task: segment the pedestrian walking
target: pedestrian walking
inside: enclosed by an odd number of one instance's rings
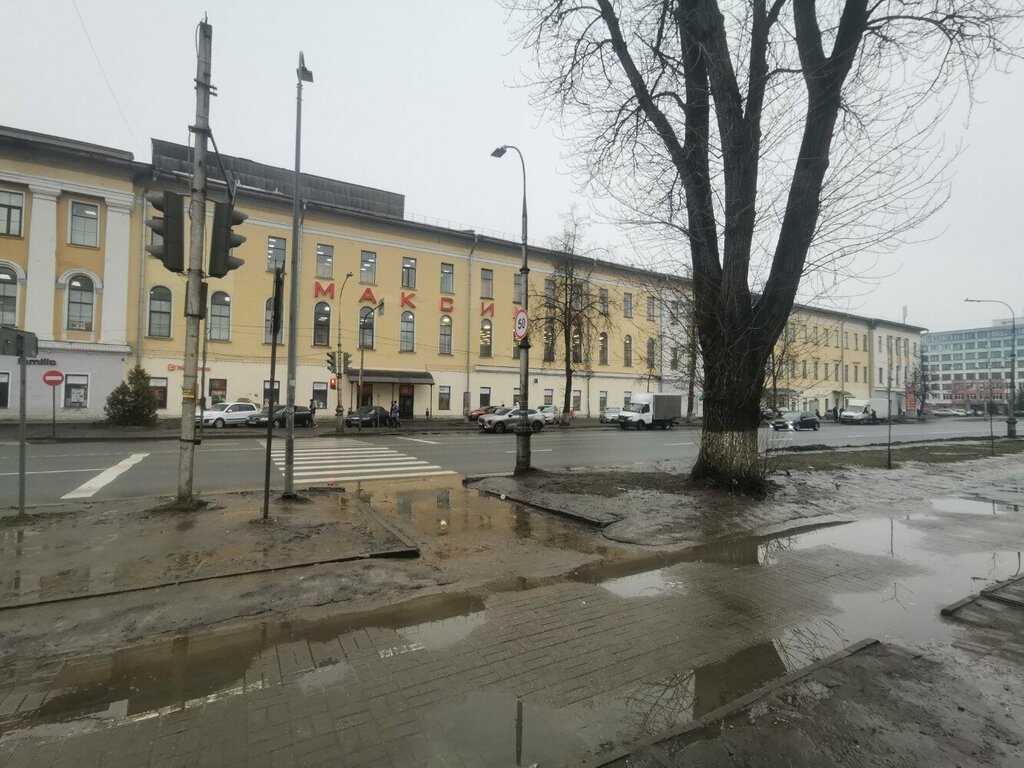
[[[392,425],[396,429],[400,427],[399,416],[399,410],[396,401],[392,401],[391,405],[390,414]]]
[[[315,428],[317,425],[315,418],[317,407],[315,399],[311,399],[309,403],[310,419],[311,427]]]

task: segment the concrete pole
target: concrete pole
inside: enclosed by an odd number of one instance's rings
[[[532,429],[527,412],[529,405],[529,352],[531,346],[528,333],[520,343],[520,407],[522,415],[520,424],[516,431],[516,457],[515,474],[521,474],[530,471],[532,462],[531,445]],[[515,150],[521,162],[523,182],[522,217],[522,260],[520,270],[523,294],[522,308],[528,312],[529,293],[528,238],[527,185],[525,163],[522,153],[517,147],[509,145],[508,148]]]
[[[348,281],[353,275],[350,271],[345,277],[340,289],[337,302],[337,310],[338,315],[336,349],[336,369],[335,373],[337,385],[336,424],[336,432],[345,433],[345,416],[342,399],[343,392],[342,381],[344,371],[342,333],[342,323],[343,313],[342,298],[345,287]]]
[[[178,504],[191,504],[193,500],[195,441],[195,418],[200,319],[203,313],[201,298],[206,210],[207,164],[207,143],[209,135],[209,109],[211,82],[212,26],[204,21],[199,24],[199,39],[196,84],[196,120],[191,132],[195,133],[190,206],[190,233],[185,312],[186,325],[179,453],[179,474],[177,500]]]

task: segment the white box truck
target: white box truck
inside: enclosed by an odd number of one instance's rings
[[[866,399],[851,399],[839,417],[842,424],[876,424],[889,419],[889,402],[887,398],[881,397]]]
[[[639,429],[659,427],[663,429],[670,428],[682,414],[682,395],[666,393],[642,393],[634,396],[629,405],[622,410],[619,415],[619,424],[622,429],[630,428]]]

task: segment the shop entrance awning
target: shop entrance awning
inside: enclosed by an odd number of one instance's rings
[[[434,385],[434,380],[430,372],[422,370],[405,371],[401,370],[364,369],[362,376],[363,383],[378,384],[405,384]],[[359,382],[359,369],[350,368],[346,375],[350,382]]]

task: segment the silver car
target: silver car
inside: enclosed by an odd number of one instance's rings
[[[202,413],[202,426],[207,427],[222,428],[226,426],[238,426],[245,425],[249,417],[258,414],[258,410],[255,404],[240,402],[224,402],[213,405]],[[195,418],[195,424],[200,425],[200,416],[197,411]]]
[[[477,421],[480,428],[486,431],[492,431],[496,433],[503,433],[514,428],[522,417],[523,410],[516,408],[502,408],[493,413],[480,416]],[[545,422],[544,415],[534,409],[526,409],[528,420],[533,431],[538,433],[544,426]]]

